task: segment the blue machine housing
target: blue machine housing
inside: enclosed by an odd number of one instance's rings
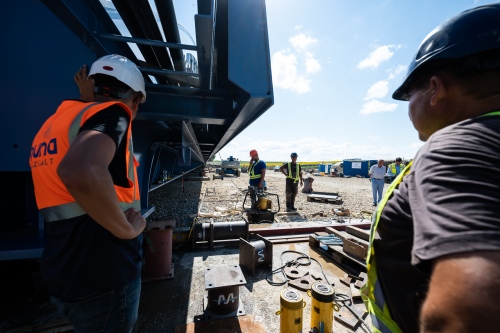
[[[148,216],[154,208],[148,206],[148,193],[163,185],[155,182],[167,170],[171,181],[201,166],[274,104],[265,5],[265,0],[198,0],[198,13],[194,18],[196,29],[196,45],[181,45],[173,0],[155,1],[157,12],[156,18],[149,0],[113,0],[113,13],[98,0],[20,0],[6,2],[2,7],[1,36],[2,89],[5,93],[2,114],[0,151],[3,161],[0,165],[3,185],[1,207],[4,213],[0,221],[0,260],[39,258],[43,247],[43,221],[37,211],[28,159],[33,138],[40,127],[65,98],[78,98],[79,94],[72,77],[83,64],[89,64],[105,54],[118,54],[126,56],[138,65],[146,80],[147,102],[143,104],[133,124],[134,152],[140,165],[138,169],[143,213]],[[187,71],[183,50],[196,51],[199,71]],[[131,36],[123,36],[110,16],[120,17]],[[136,44],[141,57],[131,49],[130,44]],[[164,39],[159,29],[163,29]]]

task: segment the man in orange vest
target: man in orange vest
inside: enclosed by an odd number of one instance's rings
[[[107,55],[92,63],[88,80],[85,67],[74,76],[84,98],[94,100],[65,100],[43,125],[34,140],[31,150],[30,163],[38,208],[45,221],[45,246],[41,261],[41,272],[51,296],[51,301],[67,316],[77,332],[131,332],[137,319],[141,282],[141,235],[146,223],[140,212],[140,196],[136,168],[137,164],[133,154],[131,125],[140,105],[146,98],[144,79],[137,66],[128,59],[117,55]]]
[[[500,331],[500,317],[498,313],[500,294],[500,89],[500,3],[471,8],[444,22],[426,36],[408,67],[408,72],[402,84],[393,94],[394,99],[408,101],[410,119],[424,144],[414,158],[390,185],[375,212],[370,239],[370,249],[367,259],[368,282],[361,293],[372,317],[373,332],[414,333],[447,332],[460,333],[471,332],[492,333]]]

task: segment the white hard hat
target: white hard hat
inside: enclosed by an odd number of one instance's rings
[[[92,65],[89,72],[89,76],[96,74],[105,74],[114,77],[121,82],[125,84],[137,92],[141,92],[143,96],[140,103],[144,103],[146,99],[146,95],[144,78],[135,64],[127,58],[123,56],[113,54],[104,56],[95,61]]]

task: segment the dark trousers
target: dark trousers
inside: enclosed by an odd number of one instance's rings
[[[294,204],[295,198],[298,192],[298,181],[294,183],[294,180],[288,178],[287,180],[286,178],[286,200],[287,208],[293,208]]]
[[[60,313],[67,316],[76,333],[98,332],[131,333],[138,318],[138,311],[141,288],[141,278],[139,278],[128,286],[118,290],[108,292],[104,294],[89,298],[78,302],[68,303],[63,302],[51,296],[51,303],[56,306]]]

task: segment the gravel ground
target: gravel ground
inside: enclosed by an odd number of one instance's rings
[[[232,221],[242,220],[247,215],[243,213],[243,202],[245,208],[250,208],[250,198],[245,199],[245,191],[248,187],[249,173],[242,173],[240,177],[226,176],[222,179],[213,179],[214,172],[210,172],[205,178],[210,180],[201,181],[197,174],[188,174],[184,176],[184,181],[178,179],[166,184],[150,193],[148,205],[155,205],[155,212],[149,217],[148,221],[175,219],[178,227],[189,227],[195,219],[200,222],[208,221],[211,217],[214,221]],[[295,204],[298,214],[275,214],[275,222],[328,221],[339,218],[333,210],[342,208],[350,210],[350,216],[354,218],[369,218],[369,213],[373,212],[371,184],[368,178],[345,178],[325,176],[313,176],[313,193],[338,195],[342,200],[342,204],[336,204],[328,202],[307,201],[307,194],[302,194],[300,185]],[[279,196],[280,212],[285,212],[285,175],[267,169],[266,180],[269,193],[277,194]],[[277,211],[278,203],[274,196],[267,195],[273,202],[272,210]],[[389,185],[385,185],[384,192]]]

